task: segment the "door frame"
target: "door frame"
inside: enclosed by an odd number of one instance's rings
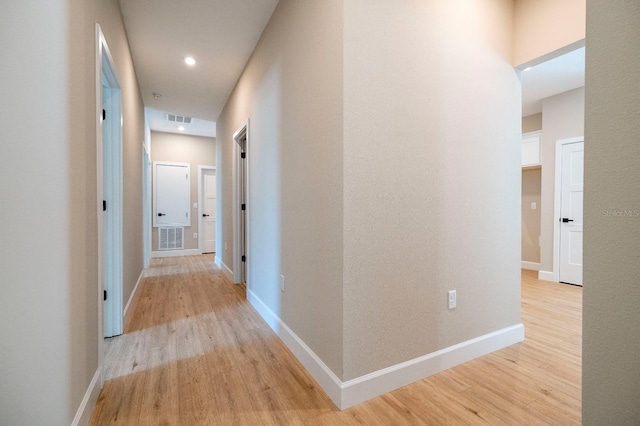
[[[122,236],[123,222],[122,207],[123,203],[122,142],[122,99],[121,86],[107,42],[99,24],[96,24],[96,143],[97,196],[96,200],[98,243],[98,323],[100,336],[123,334],[123,305],[122,301],[123,271],[123,255]],[[99,338],[99,361],[102,366],[103,346],[103,339]],[[106,100],[106,120],[102,121],[102,109]],[[107,200],[107,211],[103,212],[103,200]],[[103,296],[106,289],[108,297],[105,302]],[[103,82],[107,87],[103,91]]]
[[[245,148],[246,157],[244,187],[246,201],[248,197],[250,185],[250,160],[251,158],[249,149],[250,145],[249,117],[238,129],[233,135],[233,186],[234,190],[233,195],[233,235],[234,239],[233,256],[233,268],[234,266],[233,279],[234,283],[238,284],[242,282],[242,274],[240,273],[242,266],[240,248],[240,227],[242,211],[240,205],[241,194],[242,190],[241,185],[240,172],[241,150],[238,141],[244,136],[246,137]],[[246,202],[245,217],[245,250],[246,259],[244,267],[245,274],[244,279],[248,288],[250,288],[250,270],[249,265],[251,260],[248,254],[250,251],[250,203]]]
[[[566,145],[580,142],[584,143],[584,136],[563,139],[556,141],[555,166],[554,201],[554,210],[553,247],[552,281],[560,282],[560,228],[561,206],[561,198],[562,156],[563,146]]]
[[[204,253],[204,241],[202,237],[204,228],[204,221],[202,215],[202,210],[204,207],[204,195],[203,193],[204,189],[203,180],[205,171],[213,170],[216,175],[216,192],[217,194],[217,175],[216,166],[204,165],[198,165],[198,181],[197,185],[198,189],[198,248],[200,253]],[[218,236],[217,232],[217,228],[218,216],[216,212],[216,240]],[[217,211],[217,199],[218,195],[216,194],[216,209]]]

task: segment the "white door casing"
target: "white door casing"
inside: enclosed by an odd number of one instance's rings
[[[200,227],[199,240],[201,244],[200,248],[203,253],[211,253],[215,252],[216,240],[216,172],[214,167],[204,168],[200,166],[200,176],[201,186],[200,193]]]
[[[99,25],[96,24],[96,75],[97,159],[98,243],[99,303],[98,317],[100,333],[107,337],[123,334],[123,314],[122,291],[123,282],[122,209],[123,178],[122,173],[122,101],[120,85],[106,41]],[[102,342],[100,338],[99,347],[100,362],[102,362]]]
[[[561,164],[561,178],[560,211],[559,223],[560,227],[559,268],[559,281],[578,285],[582,285],[583,217],[583,191],[584,161],[584,142],[577,142],[562,145]]]
[[[248,262],[251,260],[245,255],[249,252],[248,247],[250,243],[249,216],[250,207],[247,201],[247,196],[249,193],[249,163],[250,159],[249,148],[249,119],[233,134],[234,144],[234,195],[233,200],[234,222],[234,254],[233,263],[234,267],[233,276],[234,283],[246,283],[248,288],[250,287]]]

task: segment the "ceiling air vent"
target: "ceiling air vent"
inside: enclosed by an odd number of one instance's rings
[[[166,117],[167,121],[172,122],[178,123],[191,124],[192,118],[190,117],[183,116],[172,114],[166,114]]]

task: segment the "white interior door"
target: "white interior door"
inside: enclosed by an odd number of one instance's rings
[[[560,251],[559,278],[561,282],[582,285],[583,233],[583,206],[584,142],[569,143],[562,146],[560,226]]]
[[[154,162],[154,226],[190,226],[190,165],[178,163],[168,163]]]
[[[203,176],[202,219],[203,228],[202,226],[201,238],[203,238],[203,253],[211,253],[215,252],[216,234],[216,177],[215,170],[204,170]]]

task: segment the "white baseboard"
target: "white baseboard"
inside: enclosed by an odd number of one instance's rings
[[[311,375],[339,408],[341,399],[342,389],[342,382],[306,344],[274,313],[251,290],[247,289],[247,299],[267,323],[282,340]]]
[[[345,382],[342,385],[342,398],[340,408],[345,409],[392,391],[461,364],[524,340],[524,325],[520,323],[443,349]]]
[[[553,272],[545,271],[540,270],[538,274],[538,279],[548,281],[558,282],[557,281],[554,276]]]
[[[102,379],[101,378],[102,367],[99,365],[94,375],[73,420],[71,424],[73,426],[84,426],[88,425],[93,410],[96,404],[101,388]]]
[[[139,276],[132,292],[125,306],[123,316],[123,324],[127,325],[126,324],[128,320],[128,318],[130,314],[130,309],[132,306],[134,301],[140,284],[143,279],[144,275],[144,270],[142,270]]]
[[[217,256],[214,257],[215,265],[219,267],[230,281],[232,284],[234,281],[234,275],[232,270]]]
[[[531,262],[525,261],[521,261],[521,268],[524,269],[538,271],[540,270],[540,263]]]
[[[151,256],[152,258],[169,257],[186,256],[197,255],[201,255],[202,251],[198,249],[186,249],[182,250],[170,250],[156,251],[152,251]]]
[[[247,290],[248,300],[292,352],[338,407],[343,410],[376,397],[492,352],[524,340],[524,324],[517,324],[443,349],[345,382],[341,381],[305,343],[251,291]]]

